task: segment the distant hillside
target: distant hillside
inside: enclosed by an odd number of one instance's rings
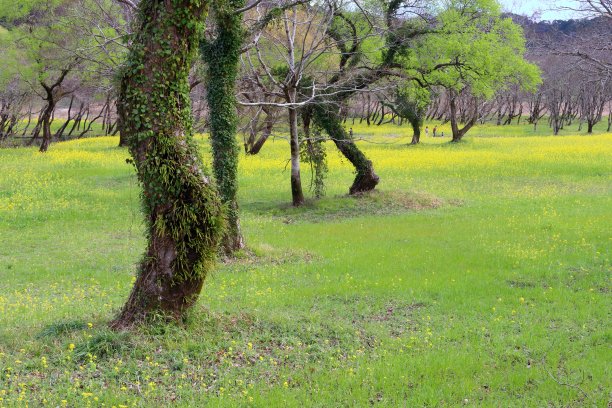
[[[552,41],[562,43],[595,35],[607,38],[612,42],[612,24],[610,24],[610,20],[604,17],[599,17],[588,19],[578,19],[547,21],[536,22],[525,16],[509,13],[504,16],[512,18],[513,21],[523,27],[527,41],[528,48],[532,48],[538,40],[546,39],[548,42]]]

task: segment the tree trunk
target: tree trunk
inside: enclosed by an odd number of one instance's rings
[[[177,320],[196,302],[205,278],[212,267],[223,232],[224,217],[220,200],[212,182],[204,173],[193,138],[192,121],[190,108],[188,75],[196,49],[206,6],[204,2],[193,0],[142,0],[139,4],[139,20],[125,67],[122,73],[118,110],[140,183],[143,189],[142,198],[147,227],[148,247],[139,267],[138,275],[126,304],[110,326],[116,329],[126,329],[144,321],[150,316],[158,315]]]
[[[415,145],[419,143],[420,143],[420,122],[417,118],[417,120],[410,120],[411,125],[413,130],[413,136],[410,144]]]
[[[43,153],[47,151],[51,142],[51,138],[52,136],[50,127],[51,121],[51,116],[56,106],[56,102],[53,97],[52,92],[49,92],[47,101],[47,105],[45,109],[41,118],[42,126],[43,137],[42,142],[39,149],[39,152]]]
[[[450,118],[452,134],[452,138],[451,142],[455,143],[461,141],[463,137],[472,126],[476,123],[477,117],[477,113],[478,112],[474,111],[473,115],[464,126],[463,128],[459,129],[459,125],[457,120],[456,111],[456,95],[451,93],[449,100],[450,114]],[[478,108],[474,107],[475,111]]]
[[[236,138],[238,121],[236,109],[235,84],[238,72],[240,51],[242,44],[242,16],[233,12],[244,5],[243,0],[233,0],[226,3],[221,2],[213,4],[217,23],[217,30],[216,37],[212,42],[202,41],[200,48],[201,54],[208,69],[209,78],[206,95],[209,107],[210,137],[212,148],[213,168],[222,202],[227,206],[227,227],[223,241],[223,250],[227,256],[245,247],[244,239],[241,230],[237,198],[238,184],[237,178],[239,149]],[[225,7],[218,7],[221,3]]]
[[[379,182],[379,177],[375,172],[372,163],[355,144],[351,137],[347,134],[335,112],[331,110],[329,105],[324,104],[322,105],[315,105],[313,109],[313,119],[329,136],[340,151],[353,165],[356,171],[356,176],[352,185],[349,190],[349,194],[357,194],[373,190]]]
[[[61,85],[68,74],[72,69],[72,65],[62,70],[59,76],[53,84],[49,85],[42,80],[40,84],[46,92],[45,100],[47,104],[41,116],[40,122],[42,123],[43,139],[39,151],[42,152],[46,152],[50,144],[52,136],[50,127],[53,120],[56,104],[65,96],[71,92],[61,92]],[[36,138],[37,134],[32,137],[32,141]]]
[[[42,124],[42,116],[44,112],[44,108],[43,110],[41,110],[39,115],[35,126],[32,132],[30,140],[29,140],[26,145],[30,147],[37,138],[38,138]]]
[[[65,130],[72,119],[71,115],[72,111],[72,108],[74,100],[74,94],[71,98],[67,114],[67,117],[65,121],[56,132],[55,134],[55,138],[59,140],[60,139],[62,139]]]
[[[30,102],[30,105],[28,109],[28,119],[27,123],[22,132],[21,135],[24,136],[27,132],[31,123],[32,117],[32,105]]]
[[[267,116],[264,122],[264,127],[261,135],[252,145],[247,151],[247,154],[254,155],[258,154],[272,132],[275,121],[271,116]]]
[[[253,155],[258,154],[270,135],[278,119],[278,118],[270,108],[265,106],[261,106],[262,111],[266,116],[261,129],[258,124],[259,120],[259,113],[251,125],[249,137],[244,145],[245,151],[246,154]],[[262,134],[256,139],[258,133]]]
[[[297,109],[293,107],[288,109],[289,113],[290,137],[291,159],[291,182],[292,200],[293,206],[301,206],[305,201],[302,189],[300,173],[300,156]],[[294,102],[295,98],[291,98]],[[295,95],[295,90],[292,91]]]
[[[82,118],[84,114],[84,102],[81,102],[81,103],[79,107],[79,111],[75,117],[73,121],[73,124],[67,136],[69,138],[70,138],[82,119]]]

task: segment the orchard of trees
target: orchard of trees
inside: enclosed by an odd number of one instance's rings
[[[412,144],[418,143],[425,119],[450,122],[453,142],[459,142],[474,124],[492,121],[501,126],[516,123],[551,127],[554,134],[575,122],[589,131],[607,115],[607,127],[610,131],[612,104],[611,14],[609,1],[577,3],[585,18],[568,27],[558,22],[537,24],[517,16],[503,15],[496,0],[378,0],[369,2],[322,0],[40,0],[18,1],[0,0],[0,143],[35,145],[44,153],[56,141],[98,134],[120,134],[120,145],[128,147],[141,185],[148,243],[132,293],[112,326],[126,329],[159,311],[177,319],[195,302],[220,246],[229,255],[245,246],[239,221],[237,170],[239,153],[258,154],[275,130],[288,134],[292,204],[298,206],[305,202],[300,170],[303,160],[315,169],[315,196],[324,195],[326,149],[336,148],[354,168],[355,178],[348,190],[353,195],[374,189],[379,182],[375,166],[354,141],[344,122],[357,120],[373,126],[387,122],[409,123],[413,130]],[[210,133],[213,175],[206,175],[192,135],[206,130]]]

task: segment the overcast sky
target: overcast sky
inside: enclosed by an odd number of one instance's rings
[[[574,3],[570,0],[498,0],[502,5],[505,11],[531,16],[535,13],[540,13],[538,20],[545,20],[566,19],[583,17],[575,12],[567,11],[561,11],[554,8],[572,6]]]

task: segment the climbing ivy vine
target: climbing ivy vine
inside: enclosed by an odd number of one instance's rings
[[[201,289],[203,281],[212,266],[224,228],[224,212],[214,184],[206,174],[194,141],[190,108],[188,74],[194,57],[206,10],[206,3],[201,0],[141,0],[138,13],[138,29],[134,36],[128,58],[120,74],[120,95],[118,108],[129,149],[143,190],[141,200],[147,226],[148,249],[140,265],[139,273],[128,302],[114,324],[119,327],[131,325],[154,311],[170,312],[178,317],[194,302]]]
[[[235,12],[244,5],[244,0],[212,0],[211,7],[216,27],[216,32],[213,39],[203,39],[200,44],[201,55],[208,70],[207,97],[210,113],[210,133],[213,157],[213,168],[221,197],[228,209],[228,227],[224,240],[224,248],[226,253],[230,253],[245,246],[240,228],[237,198],[238,185],[237,178],[239,148],[236,139],[237,126],[238,120],[236,110],[235,84],[238,73],[238,65],[244,34],[241,15]]]

